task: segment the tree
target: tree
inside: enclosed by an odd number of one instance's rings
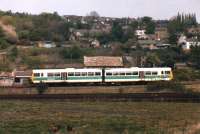
[[[156,26],[154,21],[153,21],[151,17],[148,17],[146,16],[142,18],[141,21],[142,25],[145,27],[146,33],[147,34],[154,34],[155,32],[155,26]]]
[[[61,54],[62,57],[66,59],[79,59],[83,56],[83,52],[82,51],[78,46],[75,46],[73,47],[69,49],[70,48],[66,49],[63,49],[60,54]]]
[[[156,53],[151,53],[153,54],[149,54],[147,57],[146,62],[147,66],[153,67],[158,66],[160,66],[161,62],[160,58],[159,57]]]
[[[193,46],[195,47],[191,47],[190,58],[190,60],[195,66],[196,67],[199,69],[200,69],[200,46]]]
[[[95,11],[92,11],[87,15],[93,17],[97,17],[97,18],[101,16]]]

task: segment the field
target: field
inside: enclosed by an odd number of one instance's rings
[[[135,134],[179,134],[196,134],[200,133],[199,128],[200,130],[200,104],[196,103],[164,103],[142,102],[74,102],[55,100],[48,101],[42,100],[44,101],[0,101],[0,134],[68,134],[66,133],[75,134]]]

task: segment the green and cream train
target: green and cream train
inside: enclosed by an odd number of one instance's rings
[[[129,68],[107,68],[103,69],[97,68],[87,68],[77,69],[73,68],[59,69],[43,69],[33,70],[32,73],[32,82],[36,84],[41,82],[46,83],[122,83],[146,81],[146,82],[153,81],[169,81],[173,79],[173,76],[172,69],[167,67],[153,68],[144,68],[133,67]]]

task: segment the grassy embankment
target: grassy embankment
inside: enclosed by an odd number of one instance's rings
[[[78,102],[56,101],[47,102],[49,101],[26,101],[0,101],[0,134],[40,134],[38,133],[46,134],[50,133],[51,134],[55,133],[60,134],[72,133],[81,134],[119,134],[123,133],[125,134],[129,133],[150,134],[156,134],[160,133],[164,134],[183,133],[196,132],[196,133],[200,132],[198,126],[199,126],[200,118],[199,114],[200,110],[199,104],[185,103],[152,103],[142,102],[138,103],[132,102]]]

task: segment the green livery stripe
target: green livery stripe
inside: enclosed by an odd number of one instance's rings
[[[102,79],[100,75],[100,77],[98,76],[84,77],[80,77],[82,76],[78,77],[68,77],[67,80],[101,80]]]
[[[50,80],[61,80],[61,77],[34,77],[33,80],[36,81]]]
[[[139,79],[139,76],[106,76],[105,79]]]

